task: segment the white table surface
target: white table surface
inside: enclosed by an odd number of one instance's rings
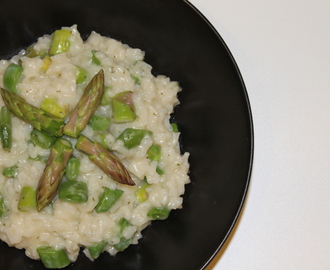
[[[225,246],[207,268],[207,270],[268,270],[297,269],[326,270],[330,269],[330,42],[330,0],[191,0],[192,4],[204,14],[222,36],[235,58],[244,79],[249,96],[253,114],[255,139],[254,166],[249,191],[243,212],[234,232]]]

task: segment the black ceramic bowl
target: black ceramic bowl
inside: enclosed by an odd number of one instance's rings
[[[247,95],[243,81],[235,62],[224,42],[210,24],[189,2],[181,0],[91,0],[87,1],[81,0],[7,0],[1,1],[0,18],[0,59],[8,58],[34,42],[40,36],[51,33],[63,26],[78,25],[78,29],[84,38],[93,30],[121,41],[146,52],[146,61],[152,65],[155,74],[163,74],[180,83],[182,90],[179,95],[181,103],[176,110],[174,116],[182,133],[182,151],[190,151],[190,169],[191,184],[187,185],[182,210],[173,211],[167,220],[156,222],[144,230],[142,241],[113,257],[108,254],[102,254],[98,260],[91,262],[83,254],[67,269],[160,270],[193,270],[204,269],[210,260],[222,246],[233,228],[241,209],[247,191],[252,163],[253,144],[252,119]],[[9,247],[0,241],[0,269],[13,270],[44,269],[40,261],[33,261],[25,256],[24,251]]]

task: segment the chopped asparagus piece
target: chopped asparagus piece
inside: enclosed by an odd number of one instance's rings
[[[136,119],[136,115],[134,106],[133,101],[133,93],[129,91],[125,91],[116,95],[112,98],[112,103],[113,121],[116,123],[126,123],[134,121]]]
[[[56,137],[51,136],[44,132],[33,129],[30,134],[30,138],[33,144],[38,146],[44,149],[48,149],[54,145],[57,139]]]
[[[148,149],[147,154],[150,160],[151,159],[153,161],[159,161],[161,157],[161,147],[157,145],[154,144]]]
[[[161,167],[157,166],[156,168],[156,172],[160,175],[163,175],[165,173],[163,169]]]
[[[126,249],[132,242],[132,241],[131,237],[130,239],[126,239],[125,237],[121,237],[120,240],[121,241],[117,244],[113,246],[119,251],[122,251]]]
[[[45,247],[41,247],[37,248],[37,251],[44,266],[49,269],[54,269],[63,268],[67,266],[71,263],[65,250],[63,249],[58,250],[52,247],[46,246]]]
[[[65,169],[65,174],[67,179],[70,180],[76,180],[79,174],[80,168],[80,160],[78,158],[74,157],[70,158]]]
[[[120,230],[120,235],[128,226],[132,226],[131,225],[127,219],[125,218],[121,218],[118,223]]]
[[[95,208],[95,210],[97,213],[106,212],[110,209],[121,196],[123,193],[123,191],[118,189],[113,190],[109,188],[106,187],[104,191],[101,196],[100,195],[99,201]]]
[[[77,70],[76,71],[76,84],[81,84],[85,82],[87,78],[87,71],[82,68],[78,66],[76,66]]]
[[[102,97],[102,99],[100,105],[106,106],[104,105],[110,105],[111,103],[111,98],[109,94],[110,90],[110,87],[106,86],[104,88],[104,93]]]
[[[175,123],[171,123],[173,133],[174,132],[179,132],[178,125]]]
[[[131,149],[138,146],[146,135],[152,136],[152,132],[147,130],[141,129],[127,128],[119,135],[117,139],[123,141],[124,145],[127,149]]]
[[[46,73],[52,61],[49,55],[46,55],[43,59],[43,65],[42,63],[41,70],[45,73]]]
[[[21,191],[19,200],[18,205],[18,210],[21,212],[28,212],[36,210],[37,205],[36,198],[36,190],[31,187],[30,187],[26,186],[28,187],[23,187]]]
[[[0,218],[2,217],[7,210],[7,208],[5,204],[5,202],[3,196],[0,195]]]
[[[93,142],[86,137],[82,135],[78,138],[76,145],[76,149],[86,154],[92,162],[96,164],[103,172],[114,180],[122,184],[131,185],[135,185],[131,178],[130,174],[120,160],[115,155],[103,148],[101,144],[97,142]]]
[[[0,114],[0,135],[2,147],[5,151],[10,151],[12,146],[12,115],[9,109],[5,106],[4,105],[1,109]]]
[[[38,156],[34,158],[30,157],[27,159],[31,160],[41,162],[45,164],[47,164],[47,161],[49,157],[48,155],[43,156],[41,155],[36,155]]]
[[[39,212],[52,201],[56,194],[56,192],[62,180],[66,165],[73,152],[73,149],[70,142],[62,138],[59,138],[51,149],[49,158],[47,164],[39,181],[37,189],[37,207]]]
[[[41,104],[40,109],[53,116],[60,118],[64,118],[68,112],[68,109],[64,108],[58,104],[56,99],[51,97],[46,97]]]
[[[107,243],[105,240],[102,241],[92,246],[88,247],[88,249],[92,258],[97,259],[102,252],[103,252],[104,248]]]
[[[86,183],[79,181],[72,180],[68,180],[68,181],[61,183],[60,187],[59,188],[59,198],[64,201],[74,203],[83,203],[87,201],[88,199],[88,189]]]
[[[51,56],[68,51],[70,47],[70,43],[69,38],[71,34],[71,30],[61,29],[59,30],[57,30],[53,33],[49,51],[49,53]]]
[[[15,164],[14,166],[4,168],[3,171],[3,173],[2,174],[7,177],[11,178],[16,177],[16,176],[18,172],[18,168]]]
[[[15,93],[17,93],[17,85],[21,77],[22,71],[23,73],[23,68],[19,65],[12,63],[7,67],[3,77],[3,82],[4,88],[8,91]]]
[[[89,122],[89,126],[95,131],[107,131],[109,127],[111,120],[108,118],[96,115],[93,115],[90,120]]]
[[[148,211],[147,216],[149,217],[153,220],[163,220],[167,219],[170,213],[170,209],[169,209],[166,207],[153,207]]]
[[[146,189],[151,185],[147,183],[146,178],[145,179],[139,188],[136,192],[135,194],[137,198],[141,203],[146,201],[148,197],[148,194],[146,190]]]
[[[64,125],[64,120],[47,114],[46,112],[28,103],[21,97],[14,93],[8,91],[2,88],[1,87],[1,92],[2,98],[5,104],[12,114],[17,117],[21,120],[26,122],[33,126],[36,129],[40,131],[44,131],[58,137],[62,136],[62,129]]]
[[[101,66],[101,62],[99,58],[96,56],[96,52],[98,52],[96,50],[92,50],[92,63],[97,64],[95,65]]]
[[[104,71],[101,69],[92,79],[86,87],[83,94],[75,108],[73,110],[69,119],[67,123],[63,129],[63,133],[69,136],[78,137],[81,131],[85,128],[89,121],[92,116],[100,104],[103,95],[104,89]]]

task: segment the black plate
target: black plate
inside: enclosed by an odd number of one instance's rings
[[[209,261],[222,246],[232,229],[241,209],[247,190],[251,171],[253,150],[253,132],[251,112],[245,87],[242,78],[231,54],[221,38],[204,17],[188,1],[176,0],[89,0],[36,0],[24,1],[1,1],[0,18],[0,59],[7,58],[34,42],[38,37],[62,27],[77,24],[80,32],[84,38],[93,30],[105,35],[146,51],[146,61],[152,65],[155,74],[163,74],[179,82],[183,90],[179,95],[181,105],[176,109],[175,118],[182,132],[182,150],[191,152],[190,160],[191,166],[190,175],[192,183],[187,186],[182,210],[173,211],[167,220],[154,223],[143,232],[144,237],[138,245],[129,248],[113,257],[108,254],[102,254],[98,260],[91,262],[82,253],[76,263],[70,265],[67,269],[110,269],[124,270],[128,269],[177,270],[195,270],[205,268]],[[32,260],[26,257],[23,251],[10,248],[4,243],[0,241],[0,269],[14,270],[43,269],[41,262]]]

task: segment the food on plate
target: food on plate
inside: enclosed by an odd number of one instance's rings
[[[92,32],[86,40],[82,39],[76,25],[57,30],[53,34],[40,37],[36,42],[10,59],[0,61],[0,140],[0,238],[10,246],[25,250],[26,255],[33,259],[40,259],[46,268],[63,268],[76,260],[82,247],[86,256],[93,261],[104,251],[112,255],[125,250],[130,244],[137,244],[142,235],[142,230],[148,226],[152,220],[165,220],[172,210],[182,208],[185,185],[189,183],[189,153],[181,153],[179,142],[180,133],[177,124],[171,122],[171,113],[179,101],[177,95],[180,90],[179,84],[162,75],[154,76],[150,65],[144,61],[144,52],[139,49],[132,48],[114,39]]]

